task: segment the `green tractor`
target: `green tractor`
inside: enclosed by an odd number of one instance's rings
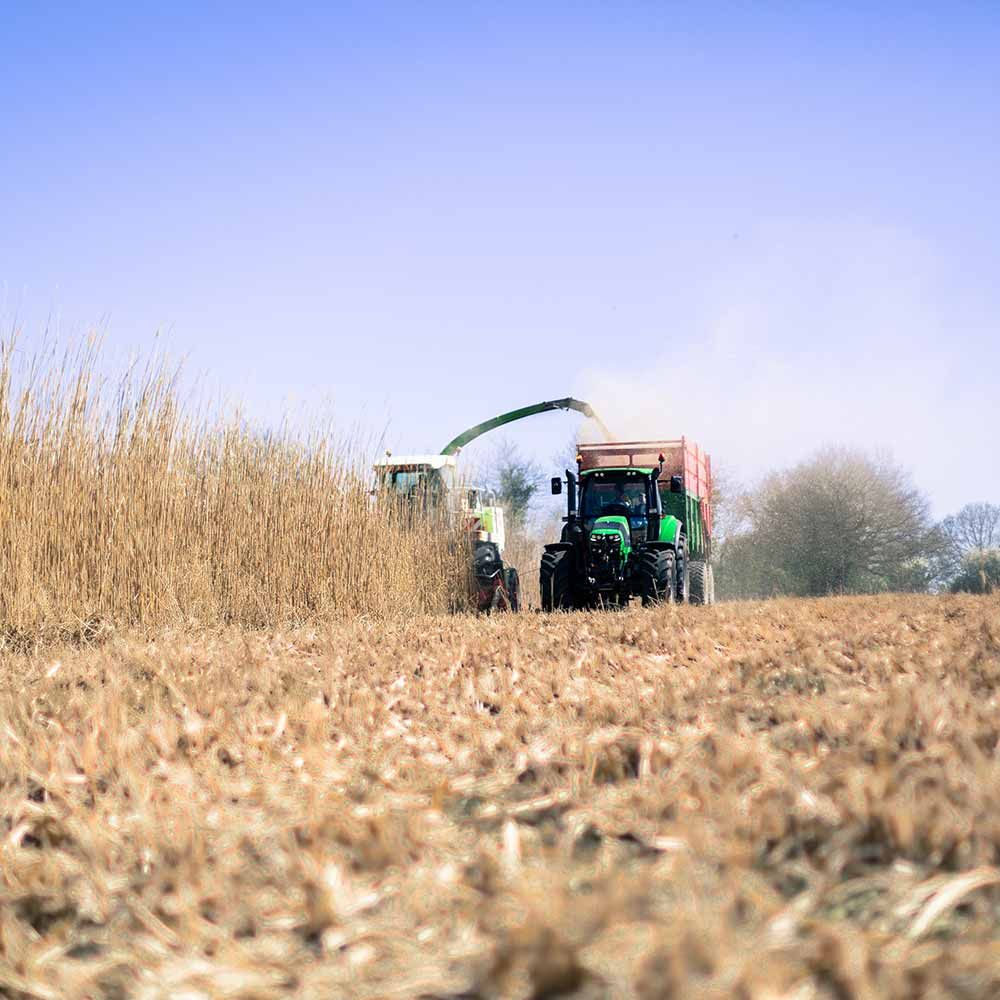
[[[633,598],[639,598],[644,606],[675,601],[705,604],[714,602],[714,584],[709,560],[711,528],[711,461],[695,446],[683,439],[675,442],[636,442],[580,446],[577,473],[566,471],[567,512],[560,542],[546,545],[540,568],[540,589],[543,610],[625,606]],[[552,494],[563,493],[564,480],[558,476],[552,480]]]

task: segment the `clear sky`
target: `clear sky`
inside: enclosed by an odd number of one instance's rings
[[[23,328],[26,347],[47,326],[61,339],[100,326],[111,352],[149,348],[155,334],[209,383],[267,422],[288,408],[330,399],[341,422],[383,429],[394,450],[436,450],[463,427],[513,406],[571,393],[592,399],[621,434],[697,435],[720,463],[744,479],[834,441],[890,448],[945,514],[967,500],[1000,498],[1000,3],[701,4],[571,3],[240,5],[7,4],[0,22],[0,315]],[[564,447],[575,421],[553,414],[507,435],[546,462]]]

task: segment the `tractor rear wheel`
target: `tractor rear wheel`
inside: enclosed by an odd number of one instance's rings
[[[709,584],[709,576],[710,568],[706,562],[701,560],[696,560],[688,562],[687,571],[689,581],[690,603],[696,605],[704,605],[710,603]]]
[[[571,553],[565,550],[559,550],[544,553],[541,561],[539,581],[542,607],[543,611],[568,610],[574,608],[571,573]]]
[[[671,550],[652,550],[641,553],[636,571],[637,581],[637,591],[644,606],[673,602],[676,588],[676,574],[675,553]]]

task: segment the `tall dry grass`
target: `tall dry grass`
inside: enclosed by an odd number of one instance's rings
[[[439,526],[373,500],[363,448],[323,428],[304,436],[256,431],[237,419],[219,420],[181,402],[176,372],[161,364],[133,368],[116,383],[100,378],[100,355],[95,347],[25,359],[11,341],[0,351],[0,617],[7,639],[33,637],[43,630],[90,630],[107,624],[236,623],[253,626],[357,614],[384,616],[441,610],[455,605],[464,591],[464,564],[454,540]]]
[[[539,584],[539,568],[545,542],[549,540],[534,526],[515,525],[508,529],[504,557],[505,562],[518,570],[520,583],[520,596],[522,607],[539,607],[541,603]]]

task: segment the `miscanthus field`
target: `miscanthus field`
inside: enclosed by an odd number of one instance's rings
[[[12,998],[365,998],[738,997],[742,998],[979,997],[1000,995],[1000,603],[994,598],[890,596],[635,610],[617,614],[429,616],[304,627],[176,626],[113,629],[28,648],[11,642],[0,656],[0,996]]]

